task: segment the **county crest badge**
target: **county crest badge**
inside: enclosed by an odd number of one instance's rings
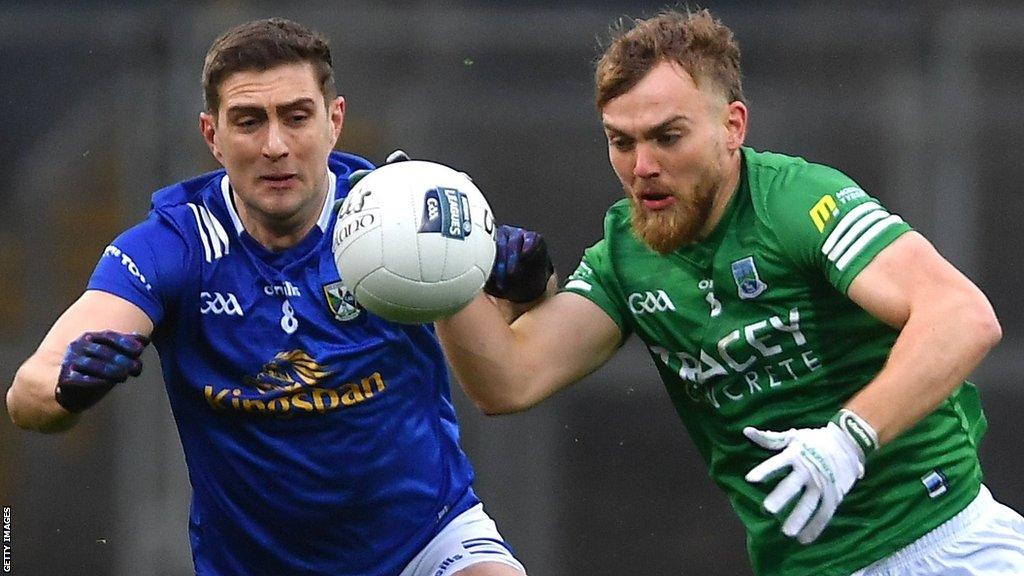
[[[732,273],[738,289],[739,298],[745,300],[755,298],[764,292],[768,287],[760,278],[752,256],[732,262],[731,267]]]
[[[353,294],[342,281],[339,281],[323,286],[328,306],[337,321],[346,321],[354,319],[359,315],[361,310],[356,302]]]

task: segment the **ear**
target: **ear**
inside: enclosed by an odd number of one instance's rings
[[[223,165],[222,154],[218,143],[217,130],[217,118],[208,112],[201,112],[199,116],[199,129],[205,141],[213,156]]]
[[[747,118],[748,112],[745,104],[739,101],[733,101],[727,105],[727,113],[725,121],[727,132],[726,144],[728,149],[732,151],[739,149],[744,143],[747,129]]]
[[[346,102],[343,96],[337,96],[330,104],[328,109],[331,125],[331,136],[332,147],[336,145],[342,131],[346,107]]]

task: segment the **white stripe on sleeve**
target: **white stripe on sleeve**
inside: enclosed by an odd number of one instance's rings
[[[836,268],[841,271],[876,237],[889,227],[904,221],[897,215],[890,215],[889,217],[877,222],[872,226],[862,235],[857,240],[843,255],[836,263]]]
[[[864,230],[876,222],[889,216],[888,212],[884,210],[874,210],[865,214],[861,217],[853,224],[836,244],[834,248],[827,254],[828,259],[833,262],[840,258],[847,249],[854,243]]]
[[[195,204],[188,203],[189,208],[193,211],[197,226],[197,230],[203,245],[206,262],[212,262],[211,253],[211,248],[207,237],[204,231],[204,226],[198,208]]]
[[[822,253],[827,254],[831,251],[835,244],[839,242],[846,231],[859,219],[866,213],[876,210],[881,209],[881,206],[874,202],[867,202],[854,208],[839,220],[836,227],[828,237],[821,249]]]
[[[216,233],[212,220],[213,218],[205,206],[196,206],[206,228],[207,234],[209,238],[213,253],[213,259],[220,259],[223,255],[222,242]]]

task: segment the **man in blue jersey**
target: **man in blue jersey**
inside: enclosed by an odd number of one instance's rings
[[[181,439],[193,489],[189,534],[197,575],[291,575],[510,576],[524,573],[472,490],[473,470],[460,447],[444,359],[431,327],[391,324],[359,307],[340,278],[331,254],[332,206],[349,192],[348,176],[373,166],[361,158],[332,150],[342,130],[346,100],[336,95],[329,46],[320,35],[288,20],[270,19],[246,23],[223,34],[209,49],[202,74],[206,107],[198,124],[208,147],[224,168],[157,191],[147,220],[124,232],[105,250],[84,294],[59,318],[38,349],[20,368],[7,395],[9,413],[17,426],[47,432],[65,431],[117,384],[141,373],[140,355],[151,339],[160,354],[166,388]]]

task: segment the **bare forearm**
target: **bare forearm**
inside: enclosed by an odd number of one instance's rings
[[[514,412],[525,408],[517,399],[516,373],[523,377],[522,370],[515,367],[519,364],[514,361],[515,349],[515,336],[508,324],[511,319],[519,315],[485,295],[481,295],[462,311],[454,316],[437,321],[435,325],[441,343],[455,376],[467,394],[484,412],[491,413]],[[524,382],[524,378],[518,381],[520,385]]]
[[[437,332],[453,370],[466,392],[483,411],[490,414],[514,412],[527,409],[595,370],[611,357],[621,343],[622,335],[618,326],[600,307],[577,294],[559,293],[541,300],[537,306],[524,313],[509,325],[496,304],[485,296],[480,296],[458,314],[437,322]]]
[[[984,296],[970,294],[960,298],[951,298],[942,304],[911,314],[892,350],[886,365],[873,381],[846,405],[874,427],[883,445],[914,425],[944,401],[978,365],[1001,336],[1000,327]]]
[[[116,384],[142,371],[139,359],[154,325],[144,311],[120,297],[101,291],[88,290],[58,318],[36,351],[19,369],[7,394],[7,408],[12,421],[19,427],[44,432],[57,432],[69,429],[77,422],[77,414],[96,402]],[[56,402],[57,379],[61,379],[61,403]],[[68,372],[62,375],[62,364],[68,361]],[[82,361],[88,369],[85,373],[76,361]]]
[[[526,409],[542,398],[531,398],[531,378],[538,372],[528,368],[520,343],[529,344],[516,334],[511,325],[521,316],[544,302],[556,293],[558,285],[556,276],[552,274],[541,297],[526,303],[516,303],[482,294],[457,315],[437,321],[436,326],[441,343],[455,375],[465,391],[481,410],[490,414],[514,412]]]
[[[26,361],[17,372],[12,385],[6,394],[7,408],[12,421],[20,428],[47,433],[66,431],[74,426],[78,419],[78,415],[67,411],[56,402],[54,392],[60,364],[55,364],[37,356],[33,356]]]

